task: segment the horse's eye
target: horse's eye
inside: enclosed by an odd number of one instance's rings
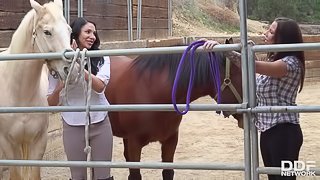
[[[44,30],[44,34],[50,36],[52,35],[50,31],[46,30]]]

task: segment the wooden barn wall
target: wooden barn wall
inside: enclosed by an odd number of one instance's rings
[[[128,40],[128,33],[127,4],[127,0],[83,0],[84,4],[83,15],[88,19],[95,22],[97,25],[98,32],[102,41],[117,41]],[[142,0],[142,22],[141,29],[142,27],[141,38],[144,39],[152,39],[167,38],[168,32],[168,0]],[[0,0],[0,47],[8,47],[13,32],[18,26],[24,16],[31,8],[28,0]],[[136,38],[137,18],[137,0],[133,0],[133,18],[132,22],[134,39]],[[71,21],[77,17],[77,0],[70,0],[71,10],[70,9]],[[50,0],[36,0],[42,5]]]
[[[27,0],[0,0],[0,25],[1,23],[0,30],[0,48],[4,48],[9,46],[11,39],[13,33],[20,23],[25,14],[31,9],[30,2]],[[49,1],[45,0],[37,0],[38,2],[42,4]]]

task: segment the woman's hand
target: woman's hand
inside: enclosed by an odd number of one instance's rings
[[[52,94],[48,95],[47,97],[48,105],[51,106],[56,106],[60,103],[59,102],[60,93],[64,86],[64,83],[60,81],[56,86],[56,87]]]
[[[204,49],[207,50],[211,50],[215,47],[214,46],[221,44],[219,42],[211,40],[206,40],[206,41],[203,46]]]
[[[78,44],[77,44],[75,39],[72,39],[71,47],[74,51],[75,50],[78,48]]]
[[[57,85],[54,91],[55,91],[59,93],[60,93],[60,91],[64,88],[64,84],[61,80]]]

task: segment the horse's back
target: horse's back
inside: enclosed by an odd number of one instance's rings
[[[111,57],[111,77],[106,89],[105,94],[110,104],[158,104],[171,103],[171,86],[168,82],[168,74],[165,70],[158,73],[149,73],[147,72],[139,73],[132,67],[133,60],[127,57],[120,56],[118,57]],[[110,119],[114,135],[121,137],[126,137],[144,134],[149,141],[157,141],[161,139],[164,139],[173,132],[176,132],[182,118],[174,112],[141,111],[135,111],[133,112],[109,112]]]

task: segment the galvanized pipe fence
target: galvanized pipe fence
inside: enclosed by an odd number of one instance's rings
[[[252,127],[252,119],[246,120],[247,124],[244,131],[245,138],[250,138],[245,147],[245,164],[211,163],[200,163],[195,164],[189,163],[150,163],[139,162],[135,163],[119,162],[82,162],[54,161],[0,160],[0,165],[11,166],[17,165],[30,166],[63,167],[75,166],[90,167],[132,168],[175,169],[220,170],[224,170],[245,171],[245,179],[259,179],[259,174],[267,173],[270,174],[280,174],[280,168],[274,168],[253,166],[255,159],[252,155],[255,150],[255,145],[252,140],[255,134],[251,132],[254,127]],[[190,104],[190,111],[234,111],[238,113],[251,114],[261,112],[320,112],[320,106],[272,106],[250,107],[245,101],[241,104]],[[128,55],[162,53],[178,53],[184,51],[187,46],[180,46],[178,47],[144,48],[126,49],[90,51],[86,53],[87,56],[92,57],[107,55],[111,56],[120,55]],[[174,111],[172,104],[143,104],[135,105],[124,104],[122,105],[94,105],[90,106],[90,111]],[[0,113],[23,113],[56,112],[62,112],[71,111],[80,112],[86,110],[86,106],[53,106],[49,107],[0,107]],[[269,51],[276,51],[279,46],[283,50],[293,50],[320,49],[320,43],[301,43],[303,44],[275,45],[256,45],[249,49],[249,62],[254,63],[253,58],[254,52]],[[55,59],[64,57],[71,58],[76,54],[73,52],[62,52],[60,53],[33,53],[4,55],[0,55],[0,61],[32,59]],[[216,46],[213,51],[224,51],[237,50],[241,49],[241,44],[227,44]],[[184,109],[185,104],[179,104],[178,109]],[[314,171],[319,175],[320,169],[315,168]],[[204,51],[200,47],[197,51]],[[246,89],[254,89],[252,86]],[[244,63],[248,60],[243,59]],[[251,72],[251,76],[255,72]],[[250,153],[246,152],[248,149]]]
[[[199,163],[195,164],[189,163],[160,163],[154,162],[150,163],[142,162],[115,162],[59,161],[13,160],[0,160],[0,165],[9,166],[21,165],[26,166],[63,167],[77,166],[78,167],[100,167],[123,168],[173,169],[222,170],[245,171],[245,179],[248,180],[252,179],[259,180],[259,174],[280,174],[280,168],[268,167],[259,167],[258,138],[257,130],[253,123],[253,113],[264,112],[295,112],[316,113],[320,112],[320,106],[266,106],[256,107],[254,56],[255,52],[268,52],[306,50],[320,50],[320,43],[287,44],[275,45],[255,45],[251,47],[247,44],[248,37],[247,34],[247,4],[246,0],[239,0],[240,26],[240,44],[217,45],[213,51],[220,51],[241,50],[242,56],[242,67],[243,104],[190,104],[190,111],[211,111],[215,110],[226,111],[233,111],[244,114],[244,155],[245,159],[244,164],[210,163]],[[106,55],[112,56],[121,55],[154,54],[152,53],[176,53],[184,51],[187,46],[181,46],[177,47],[155,48],[145,48],[106,50],[90,51],[86,52],[86,57],[94,57]],[[94,105],[90,106],[90,111],[174,111],[172,104],[142,104],[136,105],[129,104],[125,105],[112,105],[104,106]],[[86,106],[52,106],[50,107],[0,107],[0,113],[20,113],[59,112],[74,111],[76,112],[85,111]],[[23,54],[0,55],[0,61],[13,60],[40,59],[49,59],[65,57],[70,58],[74,56],[74,52],[64,52],[60,53],[45,53]],[[132,24],[132,4],[131,0],[127,0],[128,8],[128,39],[133,41]],[[172,35],[172,22],[171,18],[172,14],[172,1],[168,0],[168,25],[169,35]],[[65,16],[68,22],[70,22],[70,0],[65,0]],[[78,0],[78,17],[83,16],[83,0]],[[141,19],[141,7],[138,13],[139,16],[137,24],[140,32],[137,32],[137,38],[141,37]],[[317,175],[320,175],[320,168],[313,168]],[[186,104],[179,104],[178,107],[183,109]],[[200,47],[199,51],[203,50]]]

